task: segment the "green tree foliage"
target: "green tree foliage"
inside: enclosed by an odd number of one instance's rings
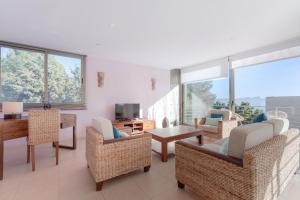
[[[246,124],[252,123],[253,118],[257,115],[261,114],[263,111],[259,109],[255,109],[255,108],[251,106],[249,102],[241,102],[241,104],[240,105],[235,107],[235,112],[239,114],[244,117],[244,121],[241,123]]]
[[[13,49],[9,49],[6,53],[1,55],[1,74],[2,84],[1,101],[22,101],[25,103],[42,103],[44,95],[45,89],[44,54],[35,52]],[[48,55],[48,91],[50,103],[79,103],[81,98],[81,74],[79,66],[73,67],[70,71],[66,71],[65,66],[58,62],[55,56]]]
[[[203,82],[199,82],[187,85],[186,88],[187,99],[190,103],[191,104],[192,99],[192,95],[194,95],[198,97],[200,99],[206,104],[210,106],[212,106],[214,103],[216,99],[216,95],[210,92],[213,86],[212,81],[205,81]]]
[[[55,56],[49,56],[48,59],[48,88],[50,99],[50,103],[69,103],[80,102],[81,94],[80,95],[81,82],[80,78],[81,76],[80,67],[77,66],[68,73],[65,70],[64,66],[58,62],[56,61]]]
[[[199,82],[186,85],[185,90],[185,94],[184,113],[185,111],[184,119],[185,123],[193,124],[193,114],[198,112],[193,109],[202,109],[200,104],[199,106],[199,101],[195,101],[195,97],[196,98],[209,107],[211,107],[214,103],[216,99],[216,95],[211,92],[212,86],[213,88],[212,81],[207,81],[203,82]]]
[[[219,109],[223,108],[228,109],[229,107],[229,106],[222,102],[218,101],[216,101],[213,106],[214,109]]]
[[[1,72],[2,86],[1,101],[22,101],[25,103],[37,103],[41,101],[42,94],[44,90],[44,67],[43,69],[44,59],[43,54],[39,53],[32,52],[20,50],[11,50],[3,57],[1,57]]]

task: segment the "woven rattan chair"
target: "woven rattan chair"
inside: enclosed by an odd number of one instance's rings
[[[181,141],[177,142],[175,147],[176,153],[176,177],[178,181],[178,187],[182,188],[186,185],[190,188],[203,199],[210,200],[273,200],[277,199],[295,173],[299,166],[299,148],[300,138],[298,129],[290,129],[284,133],[251,148],[245,151],[242,159],[238,159],[233,157],[221,154]]]
[[[31,155],[32,165],[32,171],[35,171],[35,145],[47,143],[54,143],[55,147],[56,157],[56,165],[58,165],[59,151],[59,142],[60,117],[59,110],[55,109],[46,110],[40,109],[42,110],[30,110],[29,113],[29,131],[27,147],[27,160],[28,164],[30,161],[30,157]]]
[[[87,127],[86,132],[86,157],[88,166],[91,173],[96,183],[96,190],[99,191],[101,190],[104,181],[120,175],[128,173],[141,168],[144,168],[144,172],[149,171],[151,163],[151,134],[143,134],[134,136],[130,136],[118,139],[106,140],[103,139],[103,134],[99,132],[92,127]]]
[[[206,117],[195,118],[195,127],[200,128],[206,133],[204,135],[210,138],[215,139],[220,139],[228,137],[232,129],[238,126],[238,121],[237,119],[233,117],[233,115],[231,111],[227,110],[219,109],[221,110],[215,109],[213,109],[209,111],[208,116],[209,118],[212,113],[218,114],[222,114],[224,117],[224,119],[219,121],[217,126],[206,125],[205,123],[206,121]]]

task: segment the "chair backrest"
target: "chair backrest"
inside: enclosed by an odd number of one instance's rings
[[[228,155],[237,158],[242,159],[245,151],[257,145],[270,139],[274,137],[273,125],[269,123],[252,123],[254,124],[249,124],[237,127],[232,130],[229,137],[228,151]]]
[[[60,114],[58,109],[51,109],[47,110],[41,109],[37,109],[33,110],[29,110],[29,132],[28,143],[29,145],[33,145],[51,142],[56,142],[58,141],[60,126]]]
[[[269,139],[287,132],[289,129],[289,120],[281,118],[274,118],[263,122],[250,124],[245,125],[234,128],[231,132],[229,138],[228,155],[238,158],[242,158],[245,151]]]
[[[263,122],[265,123],[269,123],[273,125],[274,136],[279,135],[285,132],[289,129],[289,120],[285,118],[271,118],[266,121]]]
[[[225,117],[222,119],[226,120],[230,120],[232,117],[232,112],[229,110],[212,109],[212,111],[211,109],[208,113],[209,118],[212,113],[217,114],[221,114]]]
[[[110,120],[106,118],[101,117],[97,117],[97,118],[92,119],[92,125],[97,131],[103,135],[105,141],[106,140],[114,139],[113,128],[111,120]]]
[[[270,110],[272,111],[268,111],[267,114],[268,118],[282,118],[286,119],[288,118],[288,114],[285,112],[277,110]]]

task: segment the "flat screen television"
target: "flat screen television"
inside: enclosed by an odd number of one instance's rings
[[[133,119],[140,118],[140,104],[115,104],[115,119],[118,120],[129,120]]]

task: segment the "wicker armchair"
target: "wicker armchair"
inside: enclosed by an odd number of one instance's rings
[[[238,159],[228,156],[207,150],[201,147],[195,146],[181,141],[176,143],[176,177],[178,181],[178,187],[182,188],[186,185],[202,198],[209,200],[222,200],[226,199],[235,200],[273,200],[278,198],[293,175],[299,167],[299,145],[300,141],[298,129],[290,129],[284,133],[251,148],[245,151],[242,159]]]
[[[224,119],[219,121],[218,124],[218,126],[214,127],[216,126],[205,125],[206,117],[196,118],[195,119],[195,127],[203,129],[206,133],[205,135],[211,138],[218,139],[229,137],[230,131],[234,128],[238,126],[238,120],[232,117],[232,112],[228,110],[220,110],[214,109],[210,111],[209,110],[208,116],[209,116],[213,113],[218,114],[222,114],[224,117]]]
[[[28,125],[29,129],[29,133],[27,141],[27,163],[31,162],[30,161],[30,155],[31,153],[32,163],[32,171],[35,171],[35,145],[47,143],[54,143],[54,144],[56,148],[56,165],[58,165],[59,147],[59,143],[60,117],[59,111],[58,109],[54,109],[46,110],[40,109],[42,110],[30,110],[29,113],[29,120]]]
[[[102,134],[92,127],[87,127],[86,132],[86,157],[88,166],[91,173],[96,183],[96,190],[99,191],[102,189],[103,182],[114,177],[131,172],[140,168],[144,168],[144,172],[149,171],[151,163],[151,134],[146,133],[141,135],[124,137],[124,138],[109,140],[104,140]]]

